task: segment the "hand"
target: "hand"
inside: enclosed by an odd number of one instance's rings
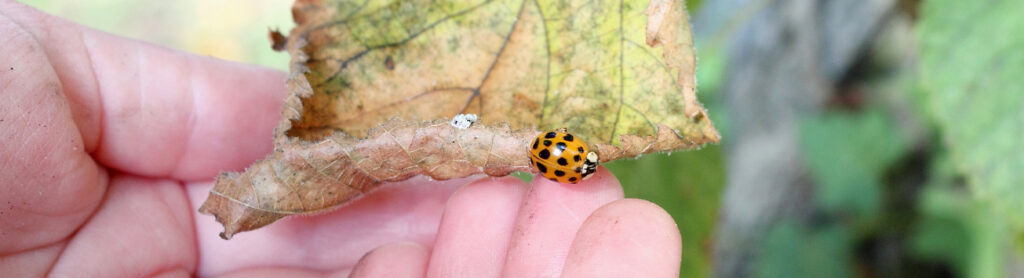
[[[0,0],[0,75],[0,242],[0,273],[16,277],[55,276],[93,277],[144,276],[290,276],[420,277],[425,273],[433,277],[546,276],[677,277],[681,250],[679,234],[674,222],[661,208],[642,200],[623,200],[621,185],[603,168],[594,177],[574,186],[537,179],[529,186],[514,178],[471,178],[436,182],[418,178],[385,186],[374,193],[328,214],[287,218],[256,231],[241,233],[228,242],[216,237],[221,228],[212,217],[196,213],[211,187],[211,178],[221,171],[239,171],[272,150],[271,138],[284,94],[284,73],[174,51],[80,27],[13,2]]]

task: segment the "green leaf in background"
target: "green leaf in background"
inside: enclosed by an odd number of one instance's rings
[[[783,220],[774,225],[766,236],[759,250],[764,253],[757,256],[754,265],[754,277],[767,278],[808,277],[850,277],[851,237],[847,229],[838,225],[829,225],[819,228],[812,228],[804,227],[792,221]]]
[[[995,209],[1005,214],[1016,228],[1024,227],[1024,133],[1024,17],[1020,16],[1024,8],[1024,1],[1016,0],[986,1],[934,0],[924,2],[921,20],[916,30],[920,43],[921,62],[920,66],[921,84],[928,96],[931,112],[943,132],[944,142],[950,149],[957,168],[965,173],[972,192],[983,202],[991,202]]]
[[[683,247],[680,277],[710,277],[710,239],[717,217],[725,177],[721,147],[711,146],[698,151],[678,152],[671,155],[663,154],[649,155],[637,160],[619,160],[606,165],[618,178],[623,185],[626,197],[644,199],[656,203],[670,213],[678,226],[681,234]]]
[[[709,116],[716,120],[715,126],[723,138],[729,138],[730,133],[733,132],[729,113],[725,113],[727,108],[722,96],[719,94],[719,90],[722,85],[725,74],[726,65],[728,61],[725,51],[720,47],[702,47],[697,55],[699,62],[696,73],[698,84],[697,92],[704,104]]]
[[[835,112],[803,121],[801,128],[801,152],[815,182],[818,186],[816,194],[818,204],[827,211],[849,213],[861,216],[877,216],[881,200],[882,176],[887,167],[900,157],[908,150],[909,141],[893,126],[893,122],[881,110],[869,109],[858,113]]]
[[[993,212],[991,207],[966,197],[950,187],[932,186],[923,192],[921,208],[923,216],[917,224],[910,243],[916,255],[927,258],[947,261],[957,269],[958,273],[966,277],[1004,277],[1003,273],[1005,222],[990,216]]]
[[[914,225],[914,231],[910,238],[910,247],[915,256],[927,259],[944,261],[952,265],[961,277],[1003,277],[1004,264],[1005,224],[1002,218],[990,217],[993,213],[992,206],[970,197],[961,185],[952,160],[944,150],[938,150],[934,156],[927,184],[921,194],[919,205],[921,217]]]

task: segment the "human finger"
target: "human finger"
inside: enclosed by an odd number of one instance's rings
[[[375,277],[414,278],[423,277],[425,274],[429,251],[423,246],[417,243],[406,241],[387,244],[368,253],[355,265],[349,277],[354,278]]]
[[[157,180],[121,175],[112,176],[109,192],[99,210],[91,218],[68,242],[48,274],[57,277],[124,277],[157,276],[164,274],[182,274],[195,273],[197,256],[193,226],[185,193],[180,183],[167,180]]]
[[[527,191],[526,184],[514,177],[485,178],[463,187],[454,193],[447,202],[430,258],[427,277],[496,277],[500,275],[518,212]]]
[[[285,75],[277,71],[190,54],[112,35],[80,26],[46,14],[18,3],[0,0],[0,10],[28,32],[38,44],[57,74],[87,152],[92,154],[100,163],[124,172],[147,176],[164,176],[187,180],[206,179],[223,170],[239,170],[272,150],[272,131],[278,121],[285,90]]]
[[[581,226],[574,239],[561,277],[678,277],[681,258],[681,240],[677,226],[671,217],[665,210],[650,202],[637,199],[624,199],[607,204],[595,211]]]
[[[217,276],[215,277],[222,278],[274,278],[278,277],[301,278],[308,278],[334,277],[334,275],[325,275],[325,273],[319,271],[301,268],[278,267],[270,266],[268,267],[264,267],[241,270]],[[348,277],[346,276],[338,276],[341,277]]]
[[[599,169],[593,176],[577,184],[563,184],[536,177],[518,214],[503,272],[503,277],[554,277],[561,273],[564,262],[576,233],[583,221],[595,210],[605,204],[623,198],[623,192],[620,184],[610,172],[603,168]]]
[[[260,229],[237,234],[229,240],[223,240],[217,235],[223,228],[212,216],[199,214],[196,210],[209,194],[210,183],[186,186],[190,196],[197,229],[197,242],[201,253],[198,276],[212,276],[269,265],[329,271],[349,269],[367,252],[385,244],[398,241],[412,241],[428,247],[434,240],[445,204],[454,190],[480,177],[438,181],[431,181],[423,177],[416,177],[406,181],[386,184],[375,190],[332,211],[313,215],[297,215],[285,218]]]

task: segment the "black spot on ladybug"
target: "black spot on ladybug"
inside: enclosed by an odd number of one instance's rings
[[[558,180],[554,178],[550,178],[548,179],[554,182],[558,182]]]
[[[564,142],[560,142],[556,144],[556,148],[560,151],[564,151],[566,148],[567,147],[565,143]]]
[[[574,182],[578,179],[575,177],[570,177],[568,180],[571,182]]]
[[[561,177],[565,175],[565,172],[564,172],[560,170],[555,170],[554,173],[556,176]]]
[[[572,142],[574,138],[573,137],[571,134],[566,134],[563,138],[564,140],[568,142]]]
[[[564,158],[559,158],[557,161],[558,164],[563,166],[567,166],[568,164],[567,160]]]
[[[574,171],[577,173],[580,173],[582,170],[582,168],[580,167],[576,167]]]
[[[574,157],[573,158],[575,162],[579,162],[581,159],[580,155],[574,155]]]
[[[585,152],[584,151],[583,147],[581,146],[576,149],[581,153]]]
[[[545,135],[545,138],[555,138],[556,136],[556,132],[550,132]]]
[[[550,146],[552,142],[549,140],[545,140],[544,143],[545,146]]]
[[[538,156],[542,159],[548,159],[550,156],[550,152],[546,149],[539,151]]]
[[[538,169],[541,173],[545,173],[547,172],[547,168],[542,164],[538,162],[535,162],[536,165]]]
[[[535,140],[532,146],[533,149],[537,149],[538,148],[539,140],[540,139],[535,139]]]

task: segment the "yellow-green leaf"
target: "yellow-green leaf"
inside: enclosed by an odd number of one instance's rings
[[[591,145],[603,161],[649,153],[694,148],[719,141],[719,135],[695,95],[694,52],[687,13],[683,1],[551,1],[537,0],[445,1],[379,1],[299,0],[292,10],[298,25],[289,35],[287,47],[292,56],[289,91],[275,143],[278,151],[241,174],[222,175],[201,211],[216,215],[226,228],[225,238],[235,232],[254,229],[291,214],[312,212],[340,205],[385,183],[421,174],[444,180],[474,174],[505,175],[514,171],[530,171],[527,153],[532,137],[544,130],[564,127]],[[459,113],[477,114],[480,122],[465,131],[445,124],[447,120]],[[331,197],[304,201],[328,191]]]
[[[565,127],[588,142],[620,146],[620,135],[654,136],[663,125],[682,139],[668,150],[716,141],[717,134],[695,97],[694,56],[689,26],[683,3],[676,1],[587,1],[369,1],[357,3],[330,1],[297,7],[297,11],[310,11],[302,17],[308,20],[293,35],[307,38],[303,51],[310,58],[298,60],[310,69],[306,76],[315,93],[302,102],[302,116],[289,133],[299,137],[322,129],[339,130],[355,137],[363,137],[368,129],[394,117],[409,121],[445,119],[460,113],[476,113],[484,125],[509,124],[512,129],[537,128],[544,130]],[[626,152],[625,156],[636,156],[639,152]]]

